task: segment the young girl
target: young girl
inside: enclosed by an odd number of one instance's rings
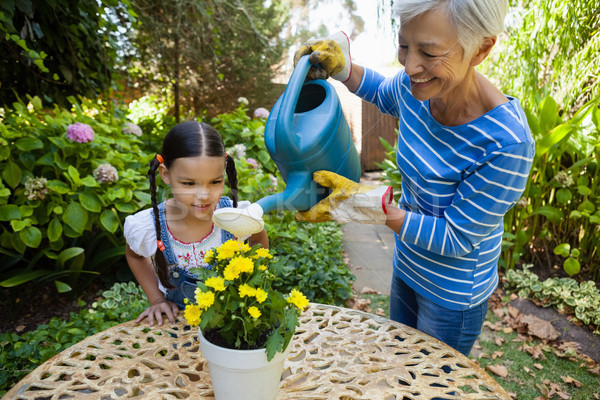
[[[162,313],[173,323],[179,309],[184,308],[184,298],[193,298],[196,285],[196,278],[187,269],[205,266],[204,257],[206,251],[232,238],[232,234],[214,225],[212,221],[213,210],[223,207],[237,207],[237,175],[233,158],[225,153],[224,143],[219,133],[208,124],[189,121],[173,127],[164,138],[162,150],[150,163],[149,176],[151,192],[152,208],[141,211],[126,218],[124,228],[126,243],[126,257],[131,270],[147,296],[150,305],[137,319],[137,323],[147,317],[151,327],[156,321],[160,327],[163,321]],[[174,198],[157,205],[155,176],[157,169],[164,183],[170,186]],[[264,229],[248,238],[250,246],[258,244],[268,248],[268,238]],[[234,201],[223,196],[225,170]]]

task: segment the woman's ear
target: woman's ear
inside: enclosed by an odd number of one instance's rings
[[[472,66],[478,65],[485,60],[489,54],[491,50],[495,44],[497,40],[496,35],[491,37],[486,37],[481,44],[472,57],[470,64]]]
[[[170,178],[169,171],[165,165],[164,164],[160,164],[158,168],[158,171],[161,177],[161,178],[165,184],[170,185]]]

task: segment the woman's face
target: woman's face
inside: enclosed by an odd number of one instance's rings
[[[159,170],[163,181],[171,187],[175,204],[182,211],[181,218],[193,218],[203,220],[211,220],[213,212],[217,206],[224,188],[225,157],[218,157],[199,156],[180,158],[176,159],[168,169],[162,164]]]
[[[464,57],[464,51],[459,43],[455,29],[443,11],[433,10],[426,13],[401,26],[398,38],[399,43],[398,60],[405,68],[405,72],[410,78],[412,95],[417,99],[422,101],[430,99],[440,98],[447,101],[451,99],[455,89],[459,88],[465,77],[470,64],[471,57]]]

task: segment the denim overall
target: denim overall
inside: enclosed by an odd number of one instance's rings
[[[172,289],[168,289],[165,295],[166,299],[177,304],[180,309],[185,308],[184,298],[194,299],[197,279],[196,275],[191,273],[185,268],[178,266],[178,261],[170,242],[165,215],[165,209],[164,202],[158,205],[159,215],[159,219],[161,227],[161,239],[166,248],[163,252],[169,272],[168,273],[170,283],[175,287]],[[233,207],[232,201],[228,197],[222,196],[219,202],[218,208],[225,207]],[[227,240],[235,238],[232,234],[222,229],[222,235],[221,239],[223,244]]]

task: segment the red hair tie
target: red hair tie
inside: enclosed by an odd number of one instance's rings
[[[158,240],[157,241],[157,247],[161,250],[159,251],[164,252],[165,248],[165,247],[162,241]]]
[[[159,154],[158,155],[157,153],[156,158],[159,162],[161,164],[165,163],[164,162],[164,161],[163,157]]]

